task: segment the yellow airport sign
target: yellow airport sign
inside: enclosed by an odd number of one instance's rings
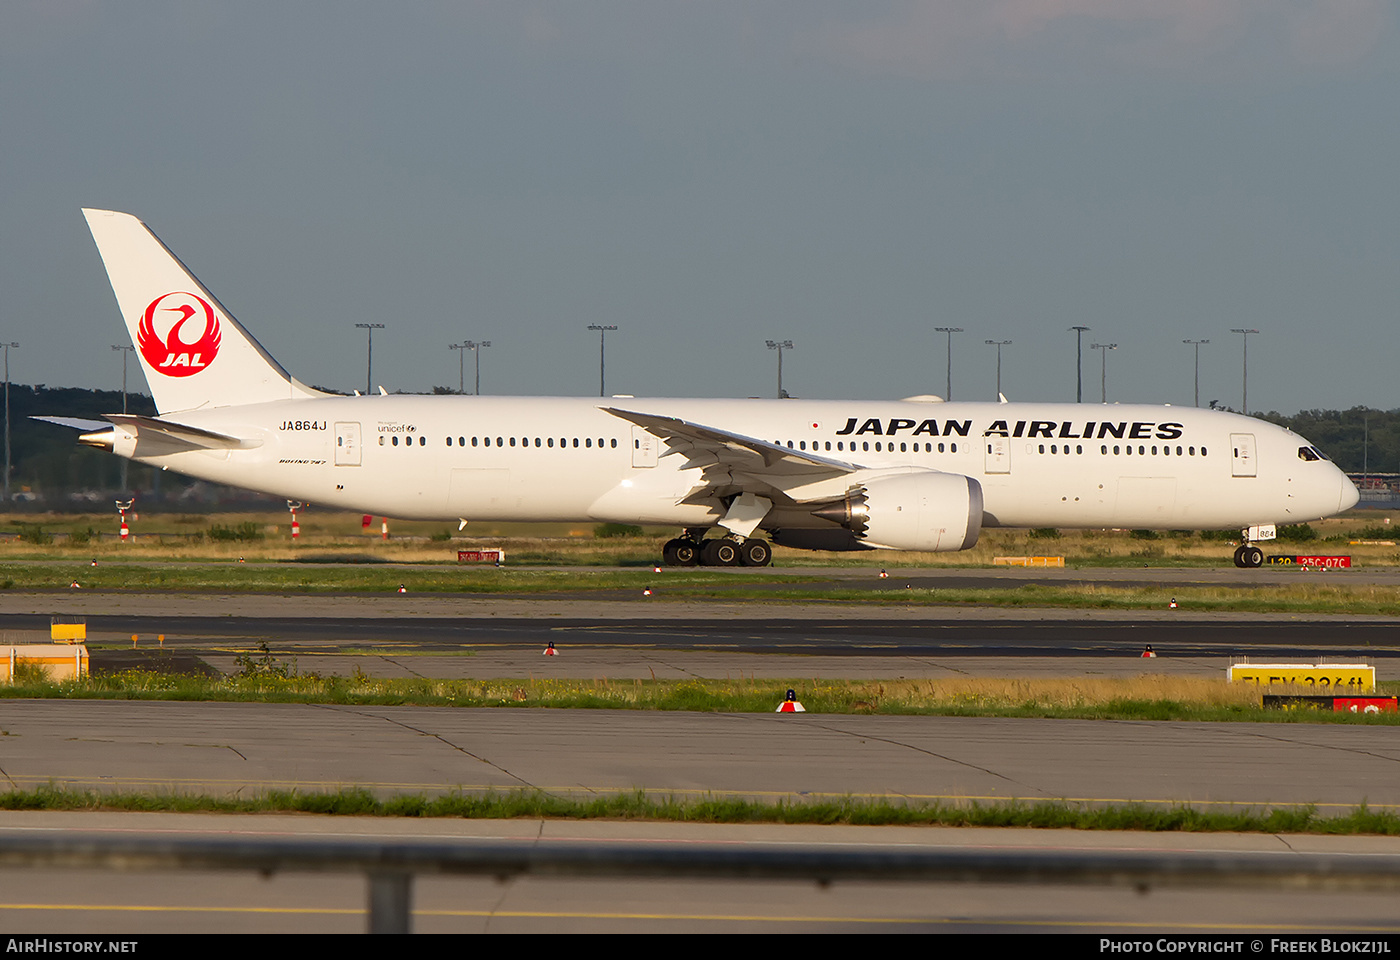
[[[1316,664],[1284,663],[1262,664],[1240,663],[1230,666],[1228,673],[1229,682],[1253,684],[1257,686],[1279,686],[1310,687],[1324,693],[1370,692],[1375,690],[1375,667],[1365,663],[1344,664]]]

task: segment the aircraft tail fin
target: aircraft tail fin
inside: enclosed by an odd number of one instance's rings
[[[163,243],[137,217],[114,211],[83,209],[136,350],[136,355],[160,413],[279,400],[317,397],[323,394],[294,380],[228,312]]]

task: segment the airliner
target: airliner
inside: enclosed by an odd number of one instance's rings
[[[1360,496],[1343,472],[1303,438],[1277,425],[1223,411],[1148,405],[948,402],[931,395],[892,401],[435,396],[327,394],[292,378],[141,220],[128,214],[87,208],[87,220],[158,410],[156,417],[108,413],[103,421],[43,418],[82,431],[80,442],[154,467],[307,503],[410,520],[507,521],[609,522],[674,526],[683,531],[662,550],[667,565],[762,566],[771,562],[773,544],[820,550],[960,551],[973,547],[983,527],[1240,529],[1237,566],[1258,566],[1276,525],[1319,519],[1351,508]]]

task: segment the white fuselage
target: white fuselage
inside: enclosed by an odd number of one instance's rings
[[[1356,490],[1332,462],[1301,457],[1307,441],[1276,425],[1231,413],[1165,406],[1066,404],[769,400],[367,396],[289,400],[164,414],[165,419],[251,440],[248,449],[196,450],[138,442],[118,428],[115,452],[197,477],[312,503],[399,518],[519,521],[604,521],[707,527],[724,517],[726,505],[717,498],[695,500],[702,472],[642,428],[605,411],[605,405],[667,416],[874,469],[911,467],[969,476],[982,485],[987,526],[1055,527],[1238,528],[1254,524],[1302,522],[1334,514],[1356,503]],[[795,501],[839,493],[843,479],[791,492]]]

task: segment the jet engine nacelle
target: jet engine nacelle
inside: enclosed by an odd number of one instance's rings
[[[967,476],[923,470],[873,477],[851,488],[843,501],[813,512],[817,516],[835,522],[849,531],[864,546],[892,549],[926,551],[957,551],[971,548],[977,543],[983,516],[983,498],[980,483]]]

